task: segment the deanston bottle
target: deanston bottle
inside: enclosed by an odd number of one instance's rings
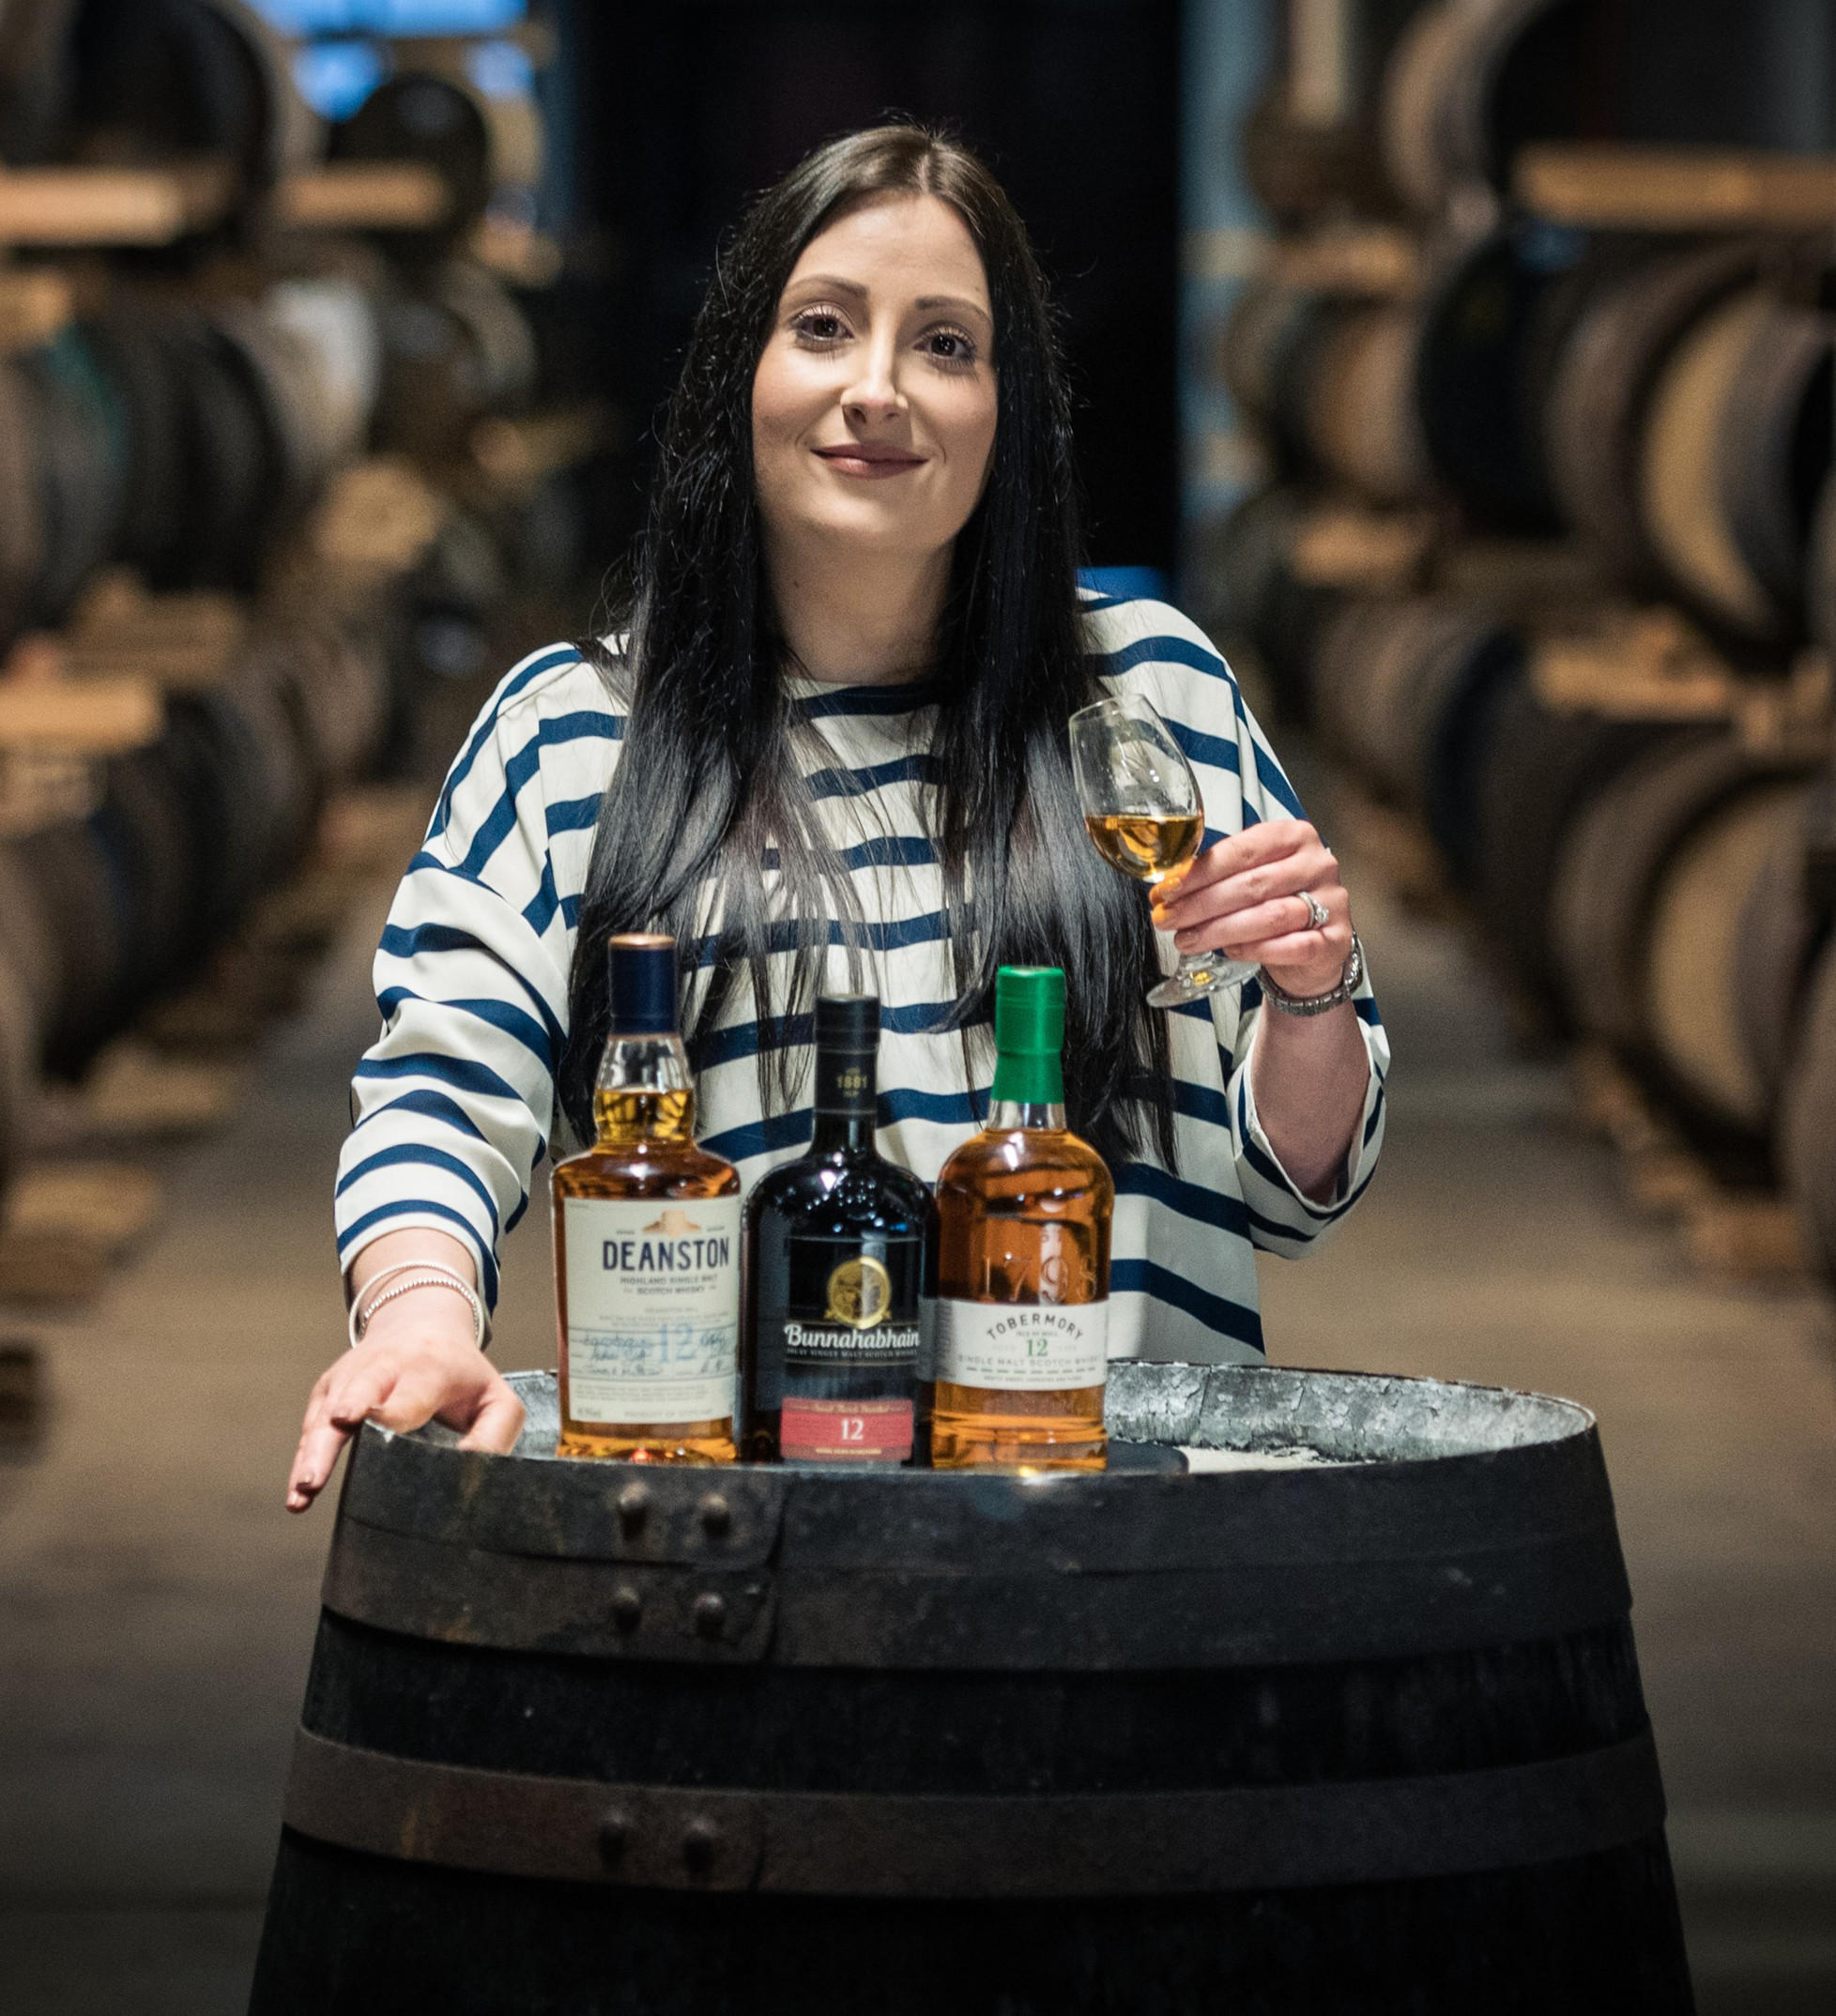
[[[931,1460],[939,1468],[995,1467],[1023,1471],[1101,1470],[1107,1461],[1104,1407],[1113,1181],[1098,1153],[1066,1128],[1062,1061],[1065,981],[1057,968],[1002,968],[996,988],[996,1065],[988,1125],[951,1155],[937,1179],[939,1231]]]
[[[694,1144],[695,1086],[678,1028],[676,945],[668,937],[633,933],[608,940],[610,1027],[594,1090],[595,1143],[555,1167],[553,1182],[562,1455],[669,1462],[731,1462],[737,1458],[733,1416],[737,1367],[741,1227],[740,1179],[732,1165]]]
[[[917,1176],[881,1157],[875,1149],[879,1001],[870,995],[826,996],[817,1001],[813,1138],[807,1153],[761,1179],[747,1203],[744,1233],[743,1452],[747,1459],[895,1465],[912,1460],[921,1299],[932,1211],[928,1191]]]

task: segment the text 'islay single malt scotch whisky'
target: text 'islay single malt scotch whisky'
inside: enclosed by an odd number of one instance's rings
[[[553,1177],[561,1415],[560,1455],[653,1461],[734,1461],[741,1230],[740,1180],[734,1167],[693,1143],[694,1085],[678,1027],[676,947],[667,937],[634,934],[609,939],[610,1027],[593,1093],[597,1137],[591,1148],[557,1165]]]
[[[918,1177],[880,1156],[875,1148],[879,1001],[870,995],[824,997],[817,1002],[813,1138],[808,1153],[761,1180],[746,1207],[743,1326],[744,1455],[750,1459],[901,1464],[912,1459],[920,1311],[931,1207],[928,1190]]]
[[[940,1174],[932,1462],[937,1468],[998,1467],[1027,1471],[1105,1468],[1104,1395],[1107,1373],[1108,1306],[1113,1183],[1100,1156],[1066,1128],[1063,1077],[1063,974],[1055,968],[1002,968],[995,991],[997,1060],[988,1125],[952,1154]]]

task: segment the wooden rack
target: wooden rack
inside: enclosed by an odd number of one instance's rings
[[[1554,222],[1588,229],[1675,232],[1750,230],[1804,231],[1836,227],[1836,156],[1626,145],[1544,144],[1524,146],[1514,166],[1513,193],[1525,209]]]

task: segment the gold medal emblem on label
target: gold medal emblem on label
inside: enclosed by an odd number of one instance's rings
[[[870,1257],[863,1256],[841,1262],[831,1274],[827,1287],[827,1319],[863,1330],[880,1322],[890,1308],[893,1294],[890,1275],[883,1263]]]

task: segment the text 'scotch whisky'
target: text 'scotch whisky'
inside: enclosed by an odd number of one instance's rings
[[[988,1125],[948,1158],[935,1186],[939,1216],[932,1461],[937,1468],[1103,1469],[1106,1459],[1104,1404],[1113,1183],[1100,1156],[1066,1128],[1063,1086],[1063,975],[1057,968],[1002,968],[995,991],[997,1060]]]
[[[913,1455],[922,1292],[932,1209],[927,1188],[914,1174],[882,1158],[875,1150],[879,1001],[869,995],[822,997],[817,1003],[813,1138],[808,1153],[759,1181],[744,1214],[743,1451],[750,1459],[907,1464]]]
[[[676,947],[667,937],[634,934],[609,939],[611,1026],[593,1092],[597,1137],[591,1148],[557,1165],[553,1181],[561,1416],[560,1455],[654,1461],[734,1461],[741,1229],[740,1181],[734,1167],[693,1143],[694,1085],[678,1028]]]

